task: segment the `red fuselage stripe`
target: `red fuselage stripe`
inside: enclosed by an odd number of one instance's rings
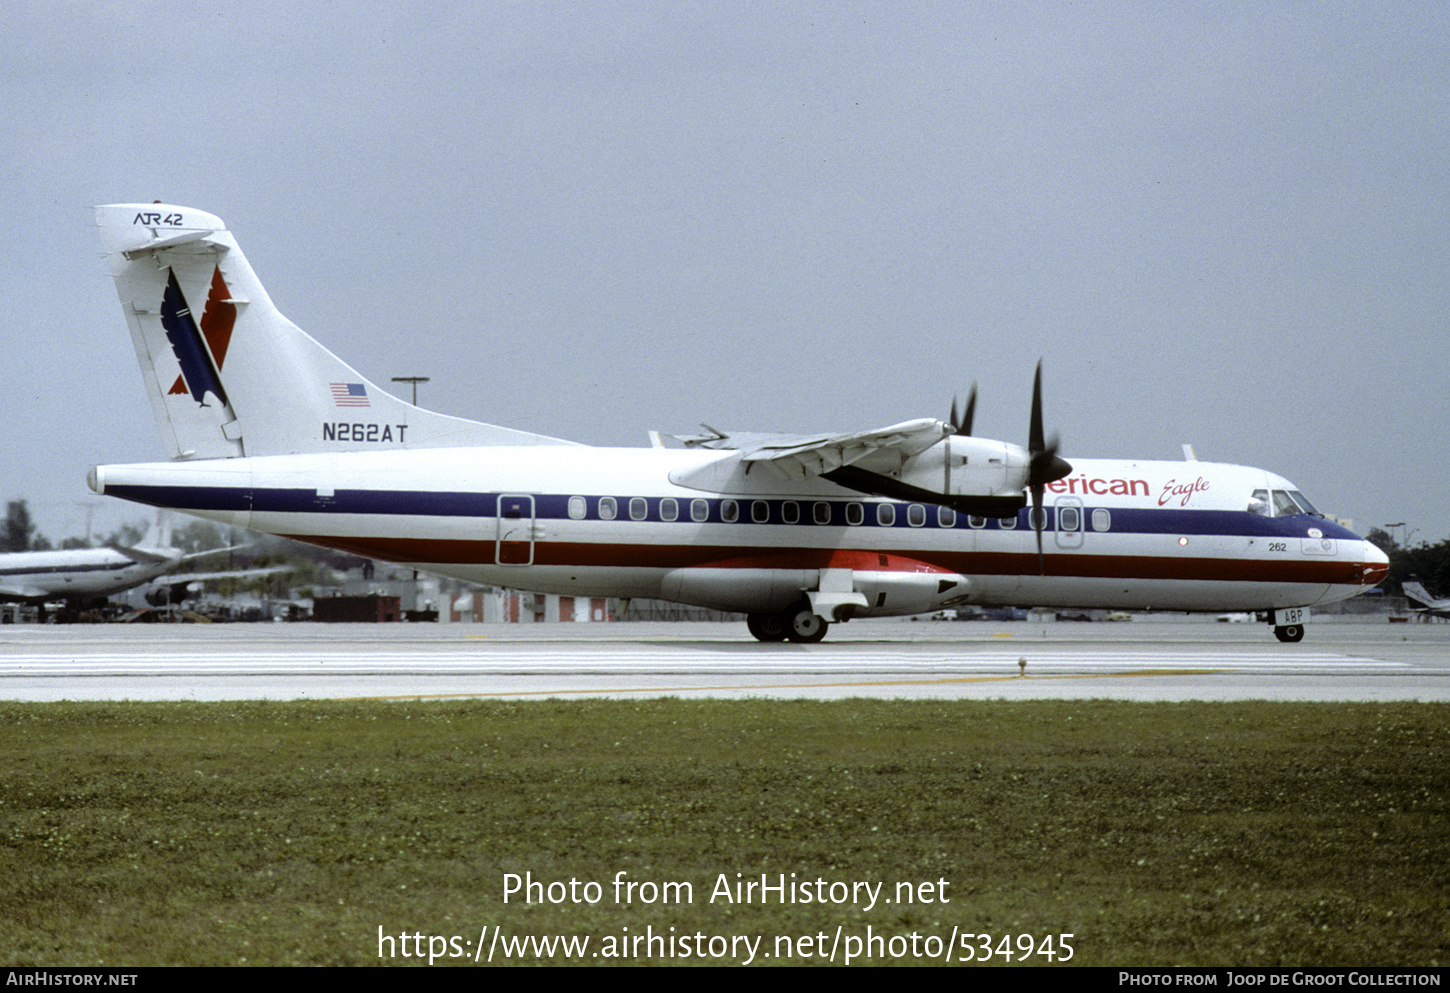
[[[555,542],[534,542],[532,565],[544,567],[782,569],[850,568],[865,571],[937,572],[970,575],[1037,575],[1039,570],[1036,552],[1019,553],[894,550],[888,551],[796,548]],[[1047,553],[1043,562],[1047,576],[1082,578],[1293,583],[1363,586],[1383,580],[1388,567],[1340,560],[1293,559],[1273,560],[1177,556],[1140,556]],[[400,562],[494,566],[498,562],[495,540],[428,539],[373,537],[281,535],[371,558]]]

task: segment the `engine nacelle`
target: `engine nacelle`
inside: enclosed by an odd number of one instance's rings
[[[953,435],[906,461],[898,473],[884,474],[900,483],[899,491],[883,494],[906,499],[929,500],[975,516],[993,517],[1012,516],[1025,505],[1031,457],[1024,448],[1002,441]]]

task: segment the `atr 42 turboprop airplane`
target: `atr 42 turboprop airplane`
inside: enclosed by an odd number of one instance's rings
[[[1352,597],[1385,576],[1388,560],[1378,548],[1319,515],[1290,482],[1257,468],[1204,463],[1062,459],[1043,437],[1039,373],[1027,447],[970,436],[971,402],[963,418],[913,420],[874,431],[797,437],[710,433],[684,438],[686,448],[602,449],[425,411],[384,392],[280,315],[221,219],[198,210],[157,203],[102,206],[96,215],[156,418],[173,461],[94,467],[88,481],[94,491],[484,584],[566,595],[656,598],[748,614],[748,629],[761,641],[819,641],[832,621],[923,612],[958,605],[1263,612],[1282,641],[1299,641],[1311,605]]]
[[[180,564],[232,549],[213,549],[188,555],[171,545],[171,525],[164,512],[138,544],[131,546],[114,545],[106,548],[37,551],[0,554],[0,601],[28,603],[39,606],[41,622],[46,621],[46,602],[65,601],[67,609],[61,619],[106,604],[107,597],[151,583],[166,589],[171,600],[180,600],[184,592],[197,583],[211,579],[239,577],[277,571],[272,569],[243,572],[171,574]]]

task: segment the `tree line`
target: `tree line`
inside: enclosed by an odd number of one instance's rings
[[[1390,560],[1389,574],[1381,586],[1386,595],[1403,596],[1402,583],[1418,579],[1436,597],[1450,596],[1450,537],[1433,544],[1423,542],[1414,546],[1403,547],[1384,529],[1374,528],[1364,537],[1386,553]]]

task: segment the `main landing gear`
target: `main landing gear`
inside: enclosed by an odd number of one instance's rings
[[[821,641],[825,636],[830,624],[815,614],[808,604],[802,604],[780,614],[766,613],[752,613],[747,616],[747,626],[751,634],[758,640],[764,642],[777,642],[788,640],[798,643],[813,643]]]
[[[1304,626],[1301,624],[1293,625],[1278,626],[1274,627],[1274,633],[1279,641],[1289,643],[1297,643],[1303,639],[1305,632]]]

